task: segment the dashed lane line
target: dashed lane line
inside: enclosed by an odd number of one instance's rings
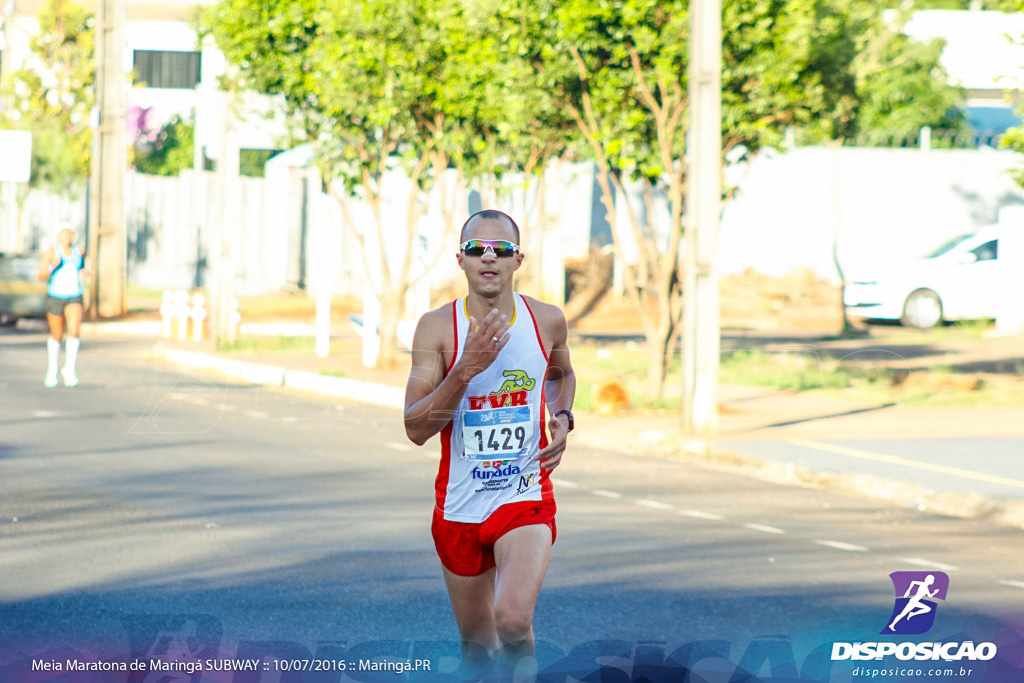
[[[959,568],[951,565],[921,558],[904,558],[903,561],[909,564],[922,567],[928,569],[933,569],[939,571],[955,571]]]
[[[725,517],[718,514],[705,512],[697,510],[683,510],[678,513],[682,516],[713,521],[725,521]]]
[[[815,540],[814,542],[817,544],[836,549],[851,552],[867,552],[868,548],[861,546],[833,540]]]
[[[785,530],[775,527],[757,523],[748,523],[743,525],[745,528],[756,531],[772,534],[781,535],[786,533]]]
[[[905,563],[939,571],[958,571],[955,566],[923,558],[901,558]],[[840,541],[826,540],[814,540],[815,544],[847,552],[870,552],[867,547]],[[698,510],[687,509],[678,511],[679,516],[712,521],[726,521],[725,516]],[[759,523],[744,523],[742,527],[755,531],[783,536],[787,532],[783,529]],[[640,506],[657,510],[674,510],[674,506],[663,502],[647,499],[636,499],[635,503]],[[592,489],[589,493],[611,499],[622,499],[624,494],[613,491],[601,489]],[[565,488],[576,489],[586,489],[577,483],[561,479],[552,479],[557,484]],[[1024,581],[1012,580],[999,580],[998,584],[1024,590]]]
[[[675,507],[667,503],[645,499],[635,500],[637,505],[651,509],[660,510],[671,510]]]

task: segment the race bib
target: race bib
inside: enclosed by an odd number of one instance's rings
[[[529,406],[512,406],[508,407],[469,411],[464,413],[462,427],[465,457],[472,460],[492,460],[509,459],[526,453],[532,440],[534,427]]]

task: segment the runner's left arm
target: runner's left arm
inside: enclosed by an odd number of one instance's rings
[[[576,388],[576,377],[572,365],[567,341],[568,331],[564,313],[556,306],[548,306],[550,328],[552,332],[552,345],[549,354],[549,361],[544,390],[549,415],[553,416],[561,410],[572,410]],[[551,417],[548,424],[551,437],[548,446],[541,450],[536,458],[540,462],[543,469],[550,471],[557,467],[566,448],[568,432],[568,416]]]

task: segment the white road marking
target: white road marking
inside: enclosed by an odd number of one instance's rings
[[[216,406],[217,409],[223,411],[233,411],[238,409],[236,407],[225,403],[221,403]]]
[[[263,411],[252,410],[248,410],[244,412],[244,416],[256,419],[264,419],[268,417],[267,413]]]
[[[580,488],[580,485],[574,482],[569,481],[560,479],[552,478],[551,481],[557,485],[564,488],[571,488],[575,489]]]
[[[1006,586],[1024,589],[1024,581],[1004,580],[1000,580],[999,583]]]
[[[835,549],[853,552],[866,552],[869,548],[843,542],[830,540],[816,540],[815,543]]]
[[[682,510],[679,514],[683,516],[714,521],[724,521],[725,517],[714,513],[710,513],[696,510]]]
[[[638,505],[652,509],[661,510],[669,510],[673,509],[673,506],[669,504],[652,500],[643,499],[634,501]]]
[[[61,415],[61,413],[57,411],[37,410],[32,411],[32,416],[38,418],[50,418],[57,417]]]
[[[782,529],[766,525],[755,523],[749,523],[743,525],[745,528],[766,533],[775,534],[785,534],[786,532]]]
[[[940,571],[956,571],[958,568],[954,566],[921,558],[904,558],[903,561],[909,564],[926,568],[934,569]]]
[[[413,452],[419,450],[411,444],[402,443],[398,442],[388,442],[383,445],[392,449],[401,451],[406,452]]]
[[[623,497],[622,494],[616,492],[598,489],[592,491],[593,494],[604,497],[614,499],[619,499]]]

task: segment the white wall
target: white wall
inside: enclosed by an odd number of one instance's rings
[[[1024,190],[1012,181],[1009,171],[1024,165],[1024,157],[1008,151],[980,150],[939,150],[809,147],[782,154],[767,153],[756,158],[740,182],[738,195],[724,208],[719,246],[721,272],[739,272],[749,267],[768,274],[783,275],[797,267],[807,267],[826,280],[838,281],[831,251],[835,242],[845,275],[920,256],[947,239],[996,222],[1000,208],[1024,203]]]

